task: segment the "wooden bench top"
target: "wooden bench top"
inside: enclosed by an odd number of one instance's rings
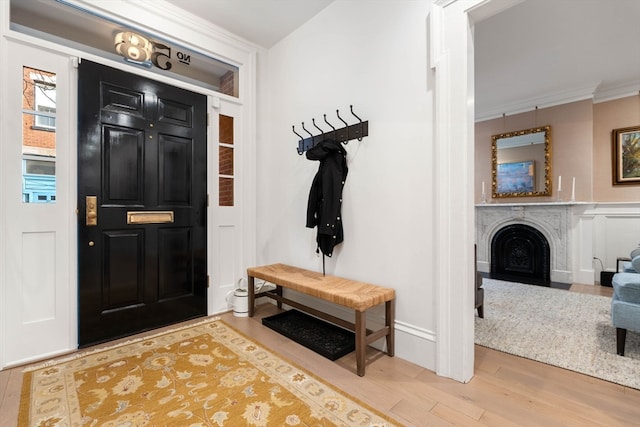
[[[320,273],[282,264],[274,264],[257,267],[247,268],[247,275],[290,289],[360,311],[364,311],[372,307],[395,299],[395,290],[393,289],[328,275],[324,276]]]

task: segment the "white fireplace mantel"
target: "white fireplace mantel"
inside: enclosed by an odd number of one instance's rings
[[[506,203],[494,202],[475,205],[476,219],[476,242],[478,246],[478,267],[480,271],[490,272],[490,251],[491,239],[496,231],[506,225],[518,223],[531,225],[543,233],[549,242],[551,251],[551,280],[564,283],[596,284],[599,280],[601,271],[615,272],[618,268],[617,257],[629,257],[629,252],[640,244],[640,202],[560,202]]]
[[[496,232],[506,226],[514,224],[522,224],[530,226],[541,232],[547,240],[550,246],[551,276],[551,281],[562,283],[573,283],[573,243],[576,239],[575,234],[579,216],[593,204],[581,202],[545,202],[541,203],[513,203],[479,204],[475,206],[476,218],[476,242],[478,246],[478,270],[485,272],[490,272],[491,241]]]

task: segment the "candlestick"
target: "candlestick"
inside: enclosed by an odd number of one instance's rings
[[[572,179],[572,188],[571,201],[575,201],[575,187],[576,181],[574,176]]]
[[[558,180],[557,191],[561,191],[562,189],[562,177],[560,176],[559,175]]]
[[[485,183],[483,180],[482,185],[482,203],[485,204],[486,202],[485,184]]]

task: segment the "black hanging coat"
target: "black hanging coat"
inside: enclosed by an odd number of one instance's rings
[[[308,201],[306,227],[311,228],[317,226],[317,239],[318,249],[325,255],[330,257],[335,246],[343,241],[343,227],[341,217],[342,191],[347,175],[346,151],[340,143],[333,140],[324,140],[306,152],[307,159],[320,161],[319,169],[313,180]]]

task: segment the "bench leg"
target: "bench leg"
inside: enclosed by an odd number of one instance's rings
[[[388,333],[386,337],[387,349],[387,354],[392,357],[394,356],[395,336],[395,330],[394,326],[395,322],[395,300],[391,300],[386,302],[385,307],[385,326],[389,328]]]
[[[356,359],[357,375],[360,376],[364,376],[365,372],[366,352],[367,343],[366,320],[366,311],[356,311],[355,334]]]
[[[248,316],[251,317],[254,315],[255,307],[255,290],[254,281],[255,281],[254,277],[250,276],[248,276]]]
[[[278,285],[276,285],[276,295],[279,295],[277,296],[282,297],[283,295],[283,290],[282,286]],[[277,300],[277,308],[281,310],[283,305],[281,300]]]

